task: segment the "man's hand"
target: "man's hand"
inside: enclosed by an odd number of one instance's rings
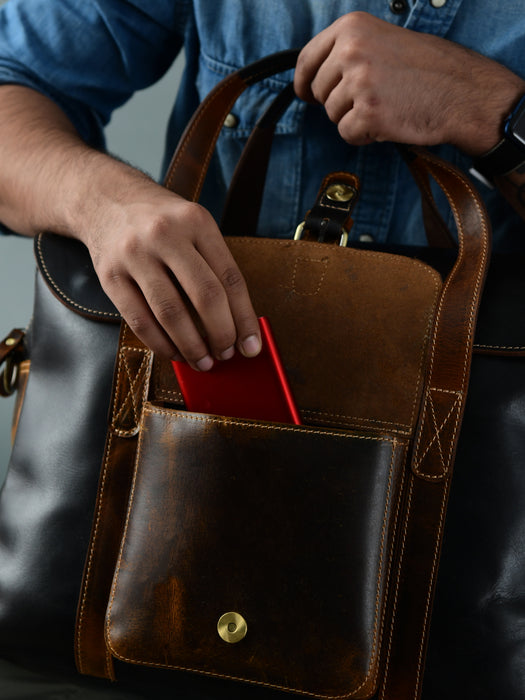
[[[298,97],[323,104],[330,119],[337,124],[341,136],[350,144],[361,145],[376,141],[390,141],[420,145],[451,143],[472,155],[480,155],[494,146],[501,137],[501,123],[519,97],[525,92],[525,82],[503,66],[477,53],[444,39],[397,27],[366,13],[354,12],[343,16],[311,40],[300,54],[295,75],[295,87]]]
[[[89,250],[102,286],[137,336],[155,352],[169,358],[183,358],[202,372],[210,368],[214,359],[228,359],[236,348],[246,356],[256,355],[260,349],[260,331],[244,280],[212,216],[200,206],[175,195],[135,169],[87,146],[79,137],[66,115],[49,99],[30,89],[14,85],[0,86],[0,161],[5,165],[0,180],[0,220],[18,232],[29,236],[48,230],[83,241]]]
[[[163,356],[175,358],[180,354],[194,367],[203,371],[210,369],[213,357],[224,360],[232,357],[235,347],[246,356],[256,355],[260,347],[259,327],[244,280],[212,216],[200,205],[186,201],[149,180],[133,175],[125,193],[112,190],[98,200],[104,205],[91,209],[90,226],[83,225],[77,233],[88,246],[102,286],[136,335],[148,346]],[[199,320],[196,324],[190,308],[194,309]]]

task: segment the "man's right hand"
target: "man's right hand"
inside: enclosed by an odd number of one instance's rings
[[[183,199],[139,175],[135,183],[96,211],[94,224],[89,228],[84,227],[80,235],[89,249],[102,286],[126,320],[132,331],[149,347],[163,356],[174,358],[180,355],[196,368],[205,371],[211,368],[214,359],[229,359],[236,348],[246,356],[256,355],[260,347],[259,327],[244,280],[212,216],[201,206]],[[200,333],[188,308],[194,308],[202,327]]]
[[[246,356],[256,355],[260,349],[260,331],[245,282],[212,216],[203,208],[172,193],[135,169],[87,146],[79,137],[68,118],[52,101],[31,89],[14,85],[2,85],[0,89],[0,159],[3,165],[0,175],[0,220],[15,231],[30,236],[46,229],[84,241],[89,250],[102,286],[135,334],[156,353],[168,358],[183,358],[196,368],[206,372],[215,359],[228,359],[236,348]]]

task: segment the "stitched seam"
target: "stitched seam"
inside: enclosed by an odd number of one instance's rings
[[[338,432],[332,432],[325,430],[320,430],[307,426],[292,426],[270,423],[262,423],[254,421],[244,421],[237,419],[216,417],[160,408],[150,404],[145,406],[144,411],[148,413],[153,413],[167,417],[172,422],[177,419],[182,419],[210,423],[224,423],[245,429],[258,428],[270,431],[289,432],[304,432],[326,436],[330,436],[342,438],[354,438],[372,441],[394,443],[396,440],[387,436],[368,436],[356,433]]]
[[[458,260],[464,256],[464,228],[463,221],[459,214],[456,204],[449,191],[440,178],[433,173],[434,178],[444,192],[454,213],[458,229],[463,235],[459,236],[460,245]],[[479,270],[470,307],[470,311],[467,332],[467,344],[470,344],[472,336],[475,311],[475,302],[479,297],[482,278],[481,270]],[[468,182],[464,182],[449,166],[443,165],[442,167],[457,180],[467,188],[480,216],[484,232],[487,233],[485,220],[475,192]],[[438,329],[446,291],[450,285],[452,275],[448,275],[439,305],[436,320],[436,327]],[[437,343],[437,335],[435,332],[433,340],[431,355],[429,376],[432,377]],[[465,389],[468,360],[468,354],[464,355],[461,385],[462,393]],[[483,238],[483,248],[481,253],[483,264],[487,255],[487,238],[486,234]],[[461,407],[460,405],[453,434],[455,437],[461,416]],[[419,453],[422,430],[418,432],[415,454]],[[428,162],[432,161],[423,156]]]
[[[478,273],[470,306],[470,312],[467,333],[467,343],[470,344],[472,338],[476,303],[479,298],[482,279],[482,272],[487,254],[487,234],[483,239],[483,247],[481,253],[481,260],[482,264]],[[480,216],[484,233],[487,233],[486,222],[475,192],[468,182],[464,182],[451,168],[445,165],[444,168],[457,180],[465,186],[471,195]],[[463,222],[459,215],[456,205],[449,192],[440,179],[434,175],[435,179],[444,191],[456,217],[457,226],[460,233],[464,232]],[[431,578],[427,596],[427,603],[421,641],[422,646],[424,642],[428,624],[428,612],[430,605],[430,599],[433,586],[433,578]],[[414,699],[417,700],[421,676],[423,649],[421,645],[418,663],[417,682],[414,692]],[[468,354],[465,353],[461,383],[462,395],[465,389],[468,360]],[[461,404],[460,404],[455,423],[451,445],[454,443],[461,416]],[[430,371],[432,377],[436,342],[436,336],[433,343]],[[461,242],[459,256],[464,256],[464,246]],[[441,313],[442,307],[442,301],[438,311],[438,318]],[[435,542],[439,548],[439,537]],[[436,566],[436,558],[432,566]],[[460,241],[465,237],[460,235]],[[442,529],[438,529],[439,535]],[[452,455],[452,450],[449,459]]]
[[[417,259],[395,254],[389,254],[379,251],[373,251],[363,250],[355,248],[335,246],[338,250],[347,251],[353,255],[357,256],[375,258],[379,257],[384,258],[387,256],[397,267],[417,268],[424,272],[432,277],[437,286],[440,286],[441,277],[433,268]],[[313,241],[295,241],[292,239],[278,239],[258,238],[242,237],[242,245],[245,246],[249,245],[258,247],[273,246],[282,246],[288,244],[286,247],[307,245],[311,248],[315,248],[321,251],[327,252],[327,248],[330,244]]]
[[[354,423],[362,423],[368,428],[372,429],[395,430],[397,434],[409,436],[411,426],[406,424],[389,421],[370,418],[363,418],[341,414],[303,409],[301,411],[303,416],[312,419],[316,418],[320,420],[324,423],[329,423],[335,426],[348,427],[352,427]],[[178,392],[174,390],[162,389],[157,386],[155,388],[155,395],[157,399],[176,400],[182,401],[182,395]]]
[[[171,188],[177,166],[187,150],[191,136],[202,120],[205,114],[212,110],[211,105],[223,94],[224,90],[229,89],[231,84],[234,80],[238,79],[238,75],[234,73],[229,78],[225,78],[222,84],[212,96],[207,103],[207,108],[202,110],[196,117],[194,122],[190,128],[184,146],[179,152],[171,167],[167,182],[167,186]],[[191,200],[195,199],[202,186],[204,180],[215,148],[215,144],[223,127],[222,120],[216,128],[204,158],[197,183],[191,195]],[[227,110],[223,111],[229,111],[240,95],[249,85],[243,83],[241,91],[236,90],[234,96],[229,100]],[[262,71],[250,77],[251,82],[256,82],[260,76],[265,76],[268,71]]]
[[[128,378],[130,389],[128,396],[125,400],[126,404],[129,400],[132,406],[134,419],[134,423],[136,426],[138,419],[138,411],[136,399],[133,389],[139,381],[142,371],[145,359],[144,352],[139,350],[138,353],[142,355],[142,361],[134,378],[132,376],[129,364],[129,358],[127,354],[123,354],[123,361],[126,377]],[[124,406],[124,402],[116,419],[117,420],[119,419]],[[129,348],[125,348],[126,353],[133,351]]]
[[[433,439],[437,444],[441,461],[441,464],[444,472],[446,472],[445,459],[444,460],[443,450],[440,438],[440,434],[443,428],[446,423],[446,419],[438,429],[435,407],[431,392],[430,390],[428,397],[428,401],[430,408],[432,416],[432,423],[434,427],[435,431],[434,437]],[[454,407],[458,400],[456,400],[449,412],[446,418],[450,417],[450,416]]]
[[[327,422],[332,422],[337,425],[338,421],[359,422],[367,424],[372,424],[372,427],[382,427],[386,429],[400,429],[405,428],[409,430],[411,426],[407,424],[390,421],[386,420],[362,417],[336,413],[306,409],[302,409],[301,413],[305,416],[317,417]],[[174,397],[178,399],[182,400],[182,396],[180,392],[174,390],[155,388],[155,394],[160,398],[170,398]]]
[[[500,345],[486,344],[474,343],[475,348],[483,349],[508,350],[525,350],[525,346],[516,346]]]
[[[351,416],[347,416],[334,414],[336,419],[334,421],[329,417],[333,414],[307,410],[301,410],[302,415],[312,420],[316,419],[320,421],[324,424],[331,424],[335,426],[348,427],[355,427],[358,429],[363,429],[363,426],[368,429],[378,430],[395,431],[396,434],[409,436],[411,433],[411,426],[407,426],[387,421],[369,418],[362,418]],[[353,424],[359,424],[356,426]]]
[[[328,259],[326,258],[322,259],[308,258],[298,255],[295,261],[291,282],[292,290],[297,296],[317,296],[322,286],[328,270]],[[309,262],[320,263],[324,266],[316,289],[314,292],[301,292],[296,290],[296,281],[298,272],[299,262]]]
[[[111,623],[111,618],[116,589],[120,571],[123,554],[132,508],[134,502],[135,492],[138,470],[139,455],[141,454],[145,431],[141,429],[137,447],[133,478],[127,510],[125,523],[114,574],[109,603],[106,616],[106,645],[116,657],[120,658],[115,652],[111,643],[110,633]]]
[[[380,616],[381,589],[381,581],[384,565],[384,550],[389,508],[391,501],[392,480],[395,456],[397,445],[395,439],[392,445],[392,452],[390,465],[389,476],[381,536],[380,557],[380,562],[377,580],[374,630],[374,638],[371,653],[371,657],[377,658],[378,639],[380,635],[378,632],[384,630],[384,622],[386,614],[386,604],[383,605],[382,613]],[[354,696],[366,683],[370,678],[371,673],[372,659],[371,659],[366,677],[362,684],[353,692]],[[384,583],[384,602],[388,595],[388,591],[387,580]],[[389,557],[388,568],[389,572],[391,557]],[[379,615],[380,619],[379,629],[377,623]],[[378,669],[376,667],[375,678],[377,678]]]
[[[418,399],[424,378],[423,368],[429,340],[431,339],[432,329],[434,322],[436,305],[441,287],[441,283],[436,280],[435,285],[435,293],[434,302],[432,306],[432,310],[428,312],[427,326],[424,338],[422,343],[418,371],[417,380],[410,419],[410,428],[414,427],[414,423],[416,419],[417,408],[418,404]]]
[[[177,155],[170,170],[166,183],[168,188],[171,188],[175,174],[176,169],[180,161],[185,155],[192,135],[197,128],[207,112],[204,108],[196,117],[188,133],[184,146]],[[191,195],[190,199],[194,199],[196,194],[199,190],[200,185],[203,179],[214,149],[216,139],[223,125],[221,121],[218,129],[214,133],[211,148],[208,147],[199,176],[198,181]],[[221,87],[219,87],[207,104],[211,105],[221,96],[225,89],[229,88],[234,79],[234,75],[224,80]],[[229,102],[230,107],[234,102],[238,95]]]
[[[82,640],[84,627],[84,615],[89,595],[93,562],[98,547],[99,529],[101,519],[107,480],[109,457],[111,453],[112,437],[111,432],[109,435],[99,489],[99,502],[93,528],[93,533],[91,539],[88,555],[86,562],[86,571],[79,611],[79,618],[76,633],[77,662],[81,673],[84,673],[84,663],[83,644]]]
[[[79,615],[78,624],[76,628],[76,639],[77,661],[81,674],[84,668],[82,639],[83,633],[84,617],[84,613],[90,587],[91,574],[93,561],[98,544],[99,528],[104,500],[109,461],[113,439],[113,435],[109,431],[107,444],[105,450],[103,466],[98,491],[98,506],[93,525],[93,529],[90,541],[88,555],[86,561],[86,571],[82,588],[82,596],[79,608]],[[117,385],[119,381],[120,371],[120,362],[119,360],[117,372]],[[116,395],[113,400],[113,411],[116,411]],[[124,326],[123,335],[123,340],[127,332],[127,326]],[[109,665],[106,655],[106,669]]]
[[[386,684],[390,665],[393,637],[395,626],[395,622],[397,614],[397,608],[399,597],[400,580],[404,555],[406,544],[409,517],[412,501],[414,479],[410,476],[410,484],[407,503],[407,507],[405,511],[403,526],[403,532],[401,549],[399,559],[399,565],[397,569],[396,583],[395,588],[392,619],[390,629],[389,641],[382,688],[380,692],[380,698],[383,700],[385,699]]]
[[[370,680],[374,658],[377,652],[377,647],[381,581],[384,557],[384,543],[392,492],[392,482],[395,452],[399,443],[396,439],[355,436],[308,429],[309,433],[340,437],[351,437],[382,442],[390,442],[392,451],[389,472],[389,476],[383,521],[380,551],[380,563],[377,581],[374,630],[374,637],[369,665],[363,682],[351,692],[339,695],[330,695],[315,693],[301,689],[296,689],[286,686],[219,673],[189,667],[144,661],[126,657],[115,651],[110,639],[111,617],[129,523],[134,501],[136,480],[138,471],[139,457],[142,447],[144,430],[141,430],[134,472],[133,483],[130,495],[124,531],[114,576],[110,601],[106,618],[106,643],[115,658],[125,662],[155,668],[173,669],[203,673],[208,676],[234,680],[242,680],[259,686],[275,688],[281,690],[292,690],[311,697],[340,699],[354,696]],[[171,419],[177,418],[215,423],[222,423],[219,419],[209,419],[184,413],[176,413],[155,407],[150,404],[144,408],[144,413],[157,414],[162,415]],[[297,433],[297,429],[278,426],[274,427],[259,423],[256,427],[288,431]],[[379,625],[379,629],[383,630],[386,611],[385,604]],[[242,428],[247,427],[244,423],[237,421],[228,421],[229,424],[233,424]]]
[[[56,283],[49,270],[44,259],[41,242],[41,238],[39,235],[37,242],[38,257],[40,261],[42,271],[44,272],[46,278],[53,288],[62,299],[75,308],[98,316],[103,316],[117,319],[121,318],[120,314],[113,312],[106,312],[90,308],[82,305],[76,302],[66,295],[64,291]]]
[[[416,680],[416,689],[414,695],[414,700],[418,699],[418,691],[421,681],[421,675],[423,670],[425,641],[425,632],[429,624],[430,619],[431,603],[432,593],[438,567],[441,537],[444,524],[447,498],[445,493],[443,493],[440,512],[440,516],[438,528],[438,536],[436,539],[436,544],[434,550],[433,562],[429,587],[428,587],[423,624],[418,660]]]
[[[123,365],[129,382],[130,389],[122,399],[118,408],[119,397],[120,395],[118,391],[115,392],[112,424],[112,429],[120,436],[126,437],[134,434],[139,420],[139,414],[135,395],[134,388],[139,381],[150,353],[147,349],[141,349],[128,346],[122,346],[119,350],[119,360],[117,374],[117,387],[119,387],[121,382],[122,369]],[[118,421],[128,402],[131,402],[134,416],[134,428],[126,430],[117,427]],[[144,355],[136,376],[133,380],[125,352],[130,353],[134,352]],[[144,387],[142,394],[143,402],[145,399],[146,387]]]
[[[395,558],[395,544],[397,540],[398,526],[400,522],[400,516],[402,508],[402,495],[404,491],[405,479],[406,474],[404,470],[401,470],[401,482],[400,482],[396,509],[395,512],[393,524],[392,539],[392,545],[390,554],[388,574],[386,584],[386,589],[389,596],[392,575],[392,571]],[[390,657],[392,640],[393,618],[392,619],[390,625],[389,645],[388,646],[386,663],[385,667],[384,682],[386,679]],[[395,606],[398,598],[396,597],[393,604],[393,611],[395,610]]]
[[[427,342],[431,336],[432,327],[435,316],[434,311],[441,287],[441,280],[435,270],[417,260],[400,256],[392,256],[396,266],[401,269],[407,267],[411,269],[415,267],[424,271],[433,278],[434,286],[434,300],[432,305],[432,309],[428,311],[427,318],[427,328],[421,346],[421,350],[416,383],[414,389],[410,423],[407,428],[412,428],[417,410],[418,400],[421,385],[424,379],[423,372],[424,360],[427,348]],[[265,245],[283,245],[283,240],[261,239],[245,239],[245,243],[256,246]],[[364,251],[356,249],[350,249],[352,253],[360,256],[377,258],[382,253],[375,253],[371,251]],[[311,246],[326,251],[326,244],[321,244],[313,242],[307,242]],[[295,293],[294,284],[298,257],[294,266],[294,270],[292,280],[292,288]],[[323,276],[317,291],[313,293],[302,294],[302,296],[315,295],[319,290],[325,276]],[[308,260],[308,258],[303,257],[302,260]],[[316,262],[319,260],[311,258]],[[405,424],[398,424],[402,426]]]
[[[448,466],[450,462],[451,452],[457,430],[458,422],[456,421],[448,457],[445,460],[442,450],[441,442],[439,436],[452,414],[457,408],[463,396],[462,392],[457,392],[449,390],[445,390],[436,388],[430,388],[425,403],[425,407],[430,404],[432,411],[433,423],[435,428],[435,432],[432,438],[429,442],[424,452],[419,459],[415,460],[414,465],[414,472],[428,479],[439,480],[448,472]],[[456,395],[456,399],[452,405],[447,415],[438,428],[433,402],[429,393],[434,392],[446,393]],[[425,457],[430,450],[435,441],[438,443],[441,458],[441,462],[443,469],[443,474],[437,475],[427,474],[419,469]]]

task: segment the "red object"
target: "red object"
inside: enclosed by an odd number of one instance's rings
[[[259,320],[262,340],[262,351],[255,357],[247,358],[237,351],[231,359],[224,361],[216,361],[212,369],[206,372],[200,372],[190,367],[186,362],[178,361],[172,362],[184,400],[188,411],[275,422],[289,423],[300,425],[301,421],[267,318],[262,316]]]

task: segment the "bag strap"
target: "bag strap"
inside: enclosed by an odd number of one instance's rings
[[[229,186],[223,211],[220,228],[224,235],[232,236],[255,235],[263,196],[272,143],[277,123],[296,96],[291,82],[277,96],[256,123],[244,147],[236,167]],[[416,171],[411,172],[420,190],[425,228],[428,244],[436,248],[455,248],[457,244],[440,214],[428,183],[428,178]],[[409,161],[404,154],[410,150],[408,146],[397,145],[403,156]]]
[[[226,118],[240,94],[251,85],[275,74],[294,68],[299,51],[294,49],[273,54],[249,65],[227,77],[215,87],[201,104],[187,126],[174,153],[164,181],[165,187],[191,201],[198,201],[212,154]]]
[[[441,548],[446,510],[452,478],[452,471],[466,400],[477,315],[490,255],[490,224],[479,195],[464,175],[450,165],[422,151],[413,154],[410,166],[419,178],[426,179],[430,174],[445,193],[453,212],[458,231],[459,247],[457,260],[445,281],[430,347],[429,373],[415,437],[406,491],[407,505],[401,541],[400,563],[393,590],[391,634],[386,661],[387,665],[380,695],[381,700],[420,697],[433,601]]]
[[[452,474],[452,468],[467,392],[474,331],[482,288],[489,256],[490,228],[482,202],[470,182],[455,168],[424,151],[414,150],[409,156],[411,170],[425,183],[431,175],[444,192],[452,209],[458,230],[459,250],[456,262],[445,282],[430,345],[429,373],[406,486],[408,516],[403,524],[401,562],[393,587],[391,632],[380,694],[381,699],[419,698],[446,507]],[[79,605],[76,641],[77,666],[81,672],[113,678],[112,662],[104,643],[104,619],[111,586],[113,565],[118,556],[120,538],[126,514],[127,493],[138,436],[142,401],[147,394],[153,355],[133,335],[124,322],[122,327],[105,459],[98,494],[95,519]],[[189,199],[198,199],[214,146],[224,121],[238,95],[249,85],[274,73],[294,67],[297,51],[291,51],[271,56],[229,76],[213,90],[197,111],[184,133],[168,171],[166,186]]]

